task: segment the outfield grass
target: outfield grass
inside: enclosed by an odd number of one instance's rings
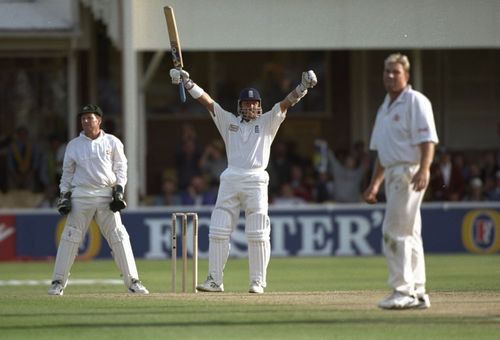
[[[173,339],[389,339],[471,339],[498,339],[500,332],[500,256],[456,255],[427,255],[428,286],[433,307],[429,310],[385,311],[376,308],[376,303],[388,293],[385,263],[383,257],[277,258],[272,258],[268,275],[268,288],[265,295],[251,295],[247,293],[247,261],[243,259],[230,259],[226,268],[225,281],[226,292],[219,294],[170,294],[170,264],[168,260],[137,261],[141,278],[152,294],[143,297],[127,294],[123,285],[68,285],[63,297],[47,296],[47,285],[1,286],[1,280],[50,280],[53,262],[21,262],[0,264],[0,339]],[[112,261],[76,262],[72,271],[72,279],[117,279],[119,274]],[[206,273],[207,261],[200,261],[200,281]]]

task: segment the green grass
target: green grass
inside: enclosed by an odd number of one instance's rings
[[[428,287],[433,305],[428,311],[383,311],[376,308],[377,301],[388,293],[386,282],[387,273],[384,258],[378,257],[273,258],[269,267],[267,293],[260,296],[246,293],[248,272],[246,259],[230,259],[225,270],[225,294],[170,294],[170,260],[141,260],[137,263],[141,278],[152,294],[145,296],[136,296],[126,293],[123,285],[68,285],[62,298],[47,296],[47,285],[23,286],[0,286],[0,339],[9,339],[202,339],[397,339],[470,339],[496,339],[500,333],[500,255],[427,255]],[[16,262],[12,263],[0,263],[0,280],[23,279],[49,280],[52,270],[53,262]],[[71,277],[75,279],[107,279],[118,278],[118,273],[112,261],[75,262]],[[207,261],[200,261],[200,281],[206,273]]]

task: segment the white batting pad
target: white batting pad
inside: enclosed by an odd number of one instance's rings
[[[73,227],[66,227],[63,232],[57,253],[54,267],[54,271],[52,277],[52,281],[59,280],[62,282],[63,287],[65,287],[67,283],[70,269],[73,264],[76,257],[78,253],[79,246],[82,240],[83,236],[81,231]]]
[[[249,274],[250,283],[253,282],[260,282],[263,287],[266,287],[267,268],[269,263],[271,250],[270,243],[270,221],[268,215],[256,213],[248,216],[246,220],[246,231],[248,242]]]
[[[230,237],[232,230],[232,219],[230,214],[226,211],[222,209],[217,208],[212,212],[209,233],[209,273],[217,284],[219,285],[223,283],[223,271],[229,255],[230,249]]]
[[[128,288],[132,283],[132,279],[138,279],[138,273],[130,241],[129,236],[125,229],[123,228],[118,228],[111,233],[110,238],[110,246],[112,250],[112,253],[114,260],[122,274],[124,283]]]
[[[217,207],[212,213],[211,218],[209,234],[210,237],[223,238],[229,238],[232,231],[232,219],[230,214],[226,211]]]
[[[209,267],[208,269],[209,273],[217,284],[220,285],[223,283],[223,271],[229,255],[230,249],[230,243],[229,238],[223,239],[215,238],[211,237],[209,247]]]

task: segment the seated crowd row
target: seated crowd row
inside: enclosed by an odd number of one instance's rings
[[[368,152],[363,142],[356,142],[350,151],[334,150],[325,146],[323,153],[316,153],[309,159],[299,156],[292,143],[281,141],[274,141],[268,171],[270,176],[269,201],[271,206],[286,206],[311,203],[362,203],[362,192],[367,186],[371,175],[373,163],[373,155]],[[181,140],[175,151],[175,166],[165,171],[158,191],[144,196],[141,200],[141,205],[149,206],[194,205],[214,205],[216,198],[220,175],[228,165],[222,141],[216,140],[204,146],[200,143],[193,127],[187,124],[183,127]],[[36,203],[32,206],[43,207],[54,207],[57,196],[58,187],[65,147],[65,143],[54,135],[49,138],[46,149],[42,152],[35,153],[36,147],[30,142],[28,128],[22,127],[17,129],[14,139],[1,141],[2,153],[0,168],[0,191],[5,194],[10,190],[19,190],[37,193]],[[500,150],[489,150],[471,155],[464,152],[451,152],[439,146],[431,170],[431,177],[424,201],[500,201]],[[17,202],[13,202],[10,206],[4,201],[3,207],[16,206]],[[384,201],[383,189],[378,200]]]

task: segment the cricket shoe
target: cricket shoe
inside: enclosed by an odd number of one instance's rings
[[[220,285],[215,282],[211,275],[208,275],[206,281],[201,284],[197,285],[196,288],[198,291],[205,292],[224,292],[224,287],[222,282]]]
[[[63,285],[61,280],[55,280],[51,282],[51,285],[48,290],[48,294],[50,295],[54,295],[61,296],[63,295],[64,285]]]
[[[419,302],[417,298],[413,296],[409,295],[396,291],[389,296],[378,303],[378,307],[384,309],[405,309],[416,308]]]
[[[249,293],[262,294],[264,293],[264,288],[262,284],[260,282],[256,281],[252,281],[249,287]]]
[[[149,294],[149,292],[143,284],[137,279],[132,279],[132,283],[129,288],[128,287],[129,292],[136,294]]]
[[[416,297],[418,302],[413,308],[418,309],[427,309],[431,307],[430,299],[428,294],[424,294]]]

